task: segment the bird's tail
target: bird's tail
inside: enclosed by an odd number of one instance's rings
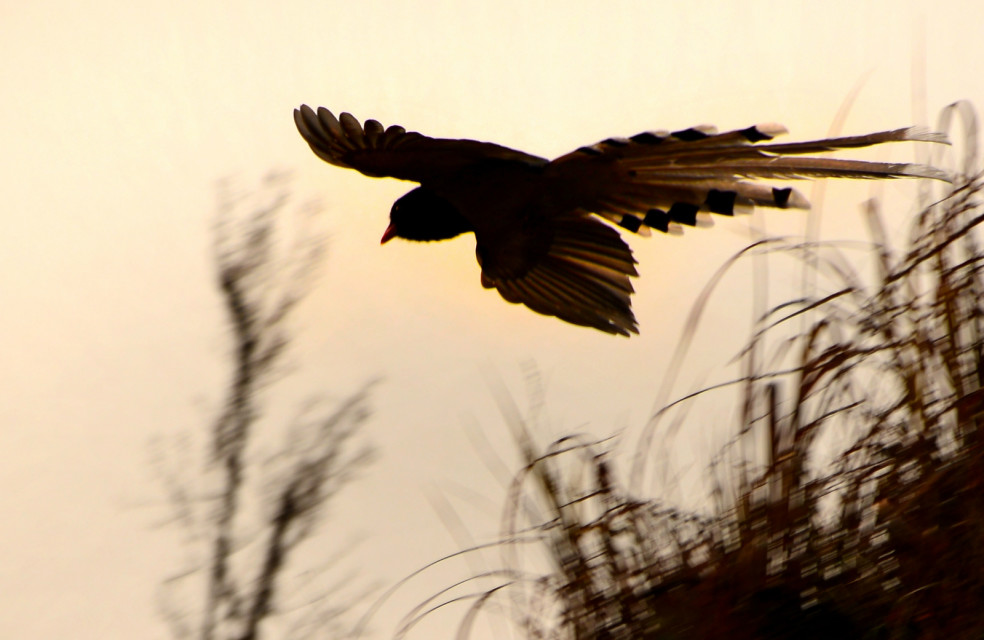
[[[789,186],[778,187],[749,181],[758,179],[849,178],[874,179],[912,177],[951,181],[951,175],[934,167],[917,164],[878,162],[821,157],[802,157],[809,154],[864,147],[891,142],[912,141],[948,144],[946,136],[921,127],[911,127],[869,134],[790,143],[772,143],[773,138],[787,131],[779,124],[765,124],[722,133],[707,125],[674,132],[646,132],[627,138],[611,138],[576,151],[554,162],[590,163],[596,158],[612,161],[610,178],[616,183],[592,204],[591,211],[633,232],[647,233],[650,228],[666,232],[678,224],[694,226],[709,221],[701,212],[733,215],[760,206],[780,208],[809,208],[809,202],[800,192]]]

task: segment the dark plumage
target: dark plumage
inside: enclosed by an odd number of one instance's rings
[[[646,236],[653,229],[666,232],[679,225],[697,226],[705,213],[732,215],[758,206],[807,208],[809,203],[798,191],[745,181],[760,178],[785,179],[835,177],[868,178],[921,177],[948,180],[946,173],[923,165],[802,157],[807,154],[900,141],[946,142],[945,136],[914,127],[859,136],[785,144],[770,142],[785,130],[779,125],[762,125],[721,133],[706,125],[675,132],[644,132],[628,138],[609,138],[551,161],[495,144],[471,140],[437,139],[368,119],[363,126],[347,112],[336,118],[328,109],[304,106],[293,112],[296,126],[315,154],[327,162],[375,177],[391,177],[421,183],[394,203],[382,243],[394,237],[418,241],[444,240],[473,231],[483,287],[496,288],[504,299],[578,325],[627,336],[639,331],[631,309],[632,277],[637,276],[633,254],[612,225]]]

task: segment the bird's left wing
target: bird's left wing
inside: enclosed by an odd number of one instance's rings
[[[548,164],[545,159],[495,144],[471,140],[431,138],[395,125],[385,128],[377,121],[370,119],[363,125],[350,113],[343,113],[337,118],[327,109],[320,106],[316,112],[305,104],[294,111],[294,119],[299,132],[317,156],[333,165],[355,169],[370,177],[390,177],[422,183],[445,178],[482,162],[499,160],[541,166]]]
[[[791,187],[776,187],[747,180],[843,177],[867,178],[923,177],[949,181],[949,175],[932,167],[917,164],[873,162],[802,155],[902,141],[947,142],[944,135],[915,127],[862,135],[793,143],[773,143],[773,137],[787,132],[781,125],[767,124],[721,133],[707,125],[674,132],[644,132],[628,138],[610,138],[593,145],[582,147],[551,162],[545,171],[557,191],[567,194],[569,207],[601,216],[635,233],[652,228],[666,232],[672,223],[695,225],[699,211],[729,215],[755,206],[808,208],[807,198]]]
[[[631,308],[630,296],[634,292],[629,278],[638,275],[631,251],[617,231],[595,217],[569,213],[542,219],[543,227],[534,235],[517,234],[510,239],[522,248],[518,252],[528,258],[530,253],[538,254],[534,259],[521,261],[523,265],[520,269],[501,254],[510,252],[509,246],[485,247],[480,243],[477,252],[482,271],[481,282],[485,288],[496,288],[504,299],[513,303],[520,303],[541,314],[555,316],[567,322],[625,336],[638,332],[638,326]]]

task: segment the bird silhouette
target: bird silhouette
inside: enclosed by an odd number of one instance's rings
[[[639,331],[630,300],[636,261],[616,227],[647,236],[652,228],[665,233],[707,222],[705,213],[732,215],[759,206],[778,208],[809,208],[809,202],[795,189],[747,181],[756,179],[924,177],[948,181],[948,174],[926,165],[859,161],[802,155],[900,141],[947,142],[945,136],[920,127],[804,142],[774,143],[772,138],[787,132],[781,125],[767,124],[721,133],[706,125],[673,132],[653,131],[585,146],[552,161],[492,143],[463,139],[436,139],[396,126],[385,127],[371,119],[362,124],[347,112],[336,118],[328,109],[303,106],[293,112],[297,129],[316,155],[330,164],[357,170],[370,177],[391,177],[421,184],[394,202],[381,243],[396,237],[416,241],[446,240],[473,231],[483,287],[497,289],[504,299],[568,322],[626,336]]]

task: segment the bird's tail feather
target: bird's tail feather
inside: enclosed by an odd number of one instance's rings
[[[707,213],[730,215],[751,211],[755,206],[779,208],[809,208],[809,201],[796,189],[748,182],[755,179],[850,178],[873,179],[917,177],[951,181],[951,176],[942,170],[926,165],[801,156],[808,154],[864,147],[890,142],[911,141],[949,144],[946,136],[921,127],[911,127],[869,134],[790,143],[771,143],[774,137],[787,131],[779,124],[763,124],[719,134],[713,126],[705,125],[674,132],[644,132],[628,138],[610,138],[593,145],[581,148],[555,161],[559,164],[606,162],[611,169],[610,186],[585,211],[598,215],[630,231],[646,235],[652,229],[672,233],[679,225],[698,226],[709,223]]]

